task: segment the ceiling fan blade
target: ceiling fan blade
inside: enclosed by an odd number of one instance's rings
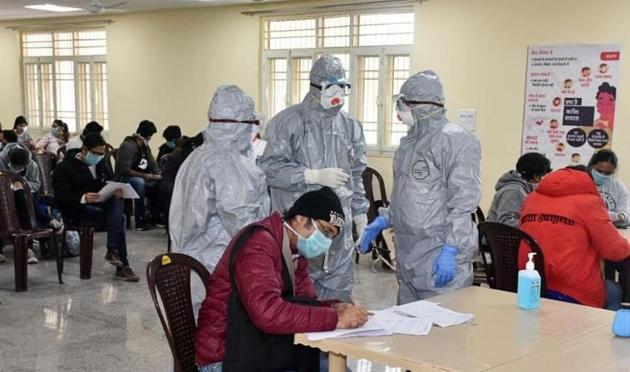
[[[127,1],[121,1],[113,4],[107,5],[104,6],[104,9],[114,9],[118,8],[127,4]]]

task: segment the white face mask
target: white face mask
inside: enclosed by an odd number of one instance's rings
[[[336,95],[331,98],[327,97],[321,97],[320,103],[324,109],[329,109],[342,106],[345,102],[345,101],[344,97],[340,95]]]
[[[415,122],[411,111],[398,111],[398,117],[402,123],[403,123],[409,127],[410,127],[414,126]]]
[[[323,108],[328,109],[341,106],[346,102],[344,96],[347,95],[346,91],[341,87],[337,85],[332,85],[326,89],[321,95],[320,102]]]

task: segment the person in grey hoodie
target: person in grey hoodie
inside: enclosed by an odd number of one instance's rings
[[[521,156],[516,165],[516,169],[509,171],[500,177],[495,187],[496,193],[494,197],[488,214],[487,221],[492,222],[496,222],[515,227],[519,227],[520,211],[524,201],[528,194],[533,191],[544,175],[551,171],[550,162],[545,156],[539,153],[528,153]]]

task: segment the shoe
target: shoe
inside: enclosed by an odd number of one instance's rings
[[[5,256],[1,254],[0,255],[0,263],[4,263],[6,260]]]
[[[35,254],[32,249],[28,249],[27,254],[27,263],[30,264],[36,264],[38,263],[38,259],[36,258]]]
[[[149,231],[151,230],[151,226],[147,223],[146,222],[142,222],[142,223],[137,224],[136,229],[138,231]]]
[[[117,267],[118,268],[123,268],[123,263],[120,258],[117,252],[113,250],[108,250],[104,258],[107,262]]]
[[[135,274],[129,266],[125,266],[117,270],[115,275],[115,279],[127,282],[137,282],[139,281],[139,277]]]

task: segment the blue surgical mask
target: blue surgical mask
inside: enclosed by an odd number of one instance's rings
[[[592,168],[591,173],[594,181],[597,186],[603,186],[607,183],[608,183],[611,177],[610,175],[605,175],[599,172]]]
[[[61,132],[59,128],[57,127],[53,128],[52,129],[51,134],[55,137],[59,137],[61,134]]]
[[[285,226],[295,233],[298,237],[297,249],[300,254],[307,259],[311,259],[322,255],[328,251],[332,243],[332,239],[325,236],[318,228],[316,223],[313,219],[312,222],[316,229],[308,238],[304,238],[293,229],[285,222]]]
[[[172,148],[170,149],[174,149],[176,146],[176,140],[170,140],[172,141],[167,141],[166,143],[167,147]]]
[[[84,163],[89,166],[94,166],[98,164],[103,158],[104,157],[103,155],[99,155],[89,152],[83,157],[83,159]]]

